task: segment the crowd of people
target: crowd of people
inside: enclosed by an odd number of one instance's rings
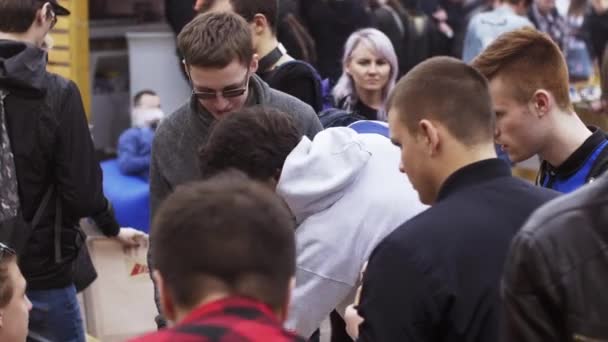
[[[331,341],[608,341],[608,297],[601,293],[608,276],[608,137],[601,128],[586,125],[577,114],[570,93],[571,82],[589,81],[599,69],[605,97],[593,109],[606,113],[608,58],[608,4],[603,0],[569,1],[563,10],[552,0],[455,1],[367,0],[189,0],[185,8],[166,0],[169,21],[176,27],[179,60],[193,91],[187,102],[167,116],[160,109],[160,97],[152,90],[141,90],[133,100],[132,127],[119,138],[119,167],[126,173],[149,180],[152,223],[148,258],[158,311],[158,330],[132,341],[319,341],[319,328],[326,319],[331,319]],[[134,229],[120,227],[103,192],[101,173],[78,89],[73,82],[46,71],[48,34],[60,17],[71,14],[55,0],[0,0],[0,341],[85,341],[85,330],[76,296],[97,277],[78,221],[87,217],[107,236],[127,247],[138,247],[146,236]],[[535,184],[511,175],[511,166],[536,156],[542,161]]]

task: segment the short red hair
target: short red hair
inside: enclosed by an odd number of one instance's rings
[[[554,96],[559,107],[564,110],[573,110],[569,94],[569,79],[567,65],[561,50],[552,40],[549,36],[532,28],[526,27],[502,35],[483,51],[477,58],[473,60],[472,65],[490,80],[500,77],[509,85],[516,100],[522,103],[527,103],[538,89],[543,89],[548,91]]]

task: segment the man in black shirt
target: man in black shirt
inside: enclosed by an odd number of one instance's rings
[[[201,11],[218,10],[225,10],[234,12],[242,17],[250,24],[255,52],[260,58],[257,73],[270,87],[293,96],[310,105],[318,114],[323,108],[323,100],[321,79],[314,67],[302,61],[293,59],[277,40],[278,1],[274,0],[213,0],[206,3]]]
[[[534,210],[558,194],[550,190],[539,188],[511,176],[508,166],[497,158],[493,144],[494,118],[487,81],[482,75],[459,60],[447,57],[437,57],[422,63],[407,74],[397,85],[389,102],[389,120],[391,140],[402,149],[401,171],[407,174],[423,202],[433,206],[395,230],[373,252],[364,276],[360,304],[357,309],[364,321],[359,327],[359,341],[459,341],[478,342],[497,341],[500,309],[499,282],[511,239]]]

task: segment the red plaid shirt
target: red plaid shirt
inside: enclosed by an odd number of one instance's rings
[[[130,342],[160,342],[169,341],[192,342],[205,342],[209,341],[224,342],[252,342],[256,341],[265,342],[303,342],[306,341],[285,330],[270,309],[265,305],[250,299],[236,297],[232,297],[203,305],[189,314],[184,320],[174,327],[134,339]]]

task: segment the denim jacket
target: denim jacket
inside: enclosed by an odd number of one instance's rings
[[[533,27],[533,25],[526,17],[518,15],[509,5],[502,5],[491,11],[480,13],[476,15],[471,19],[465,38],[463,53],[463,60],[468,64],[499,36],[504,33],[509,32],[527,26]]]

